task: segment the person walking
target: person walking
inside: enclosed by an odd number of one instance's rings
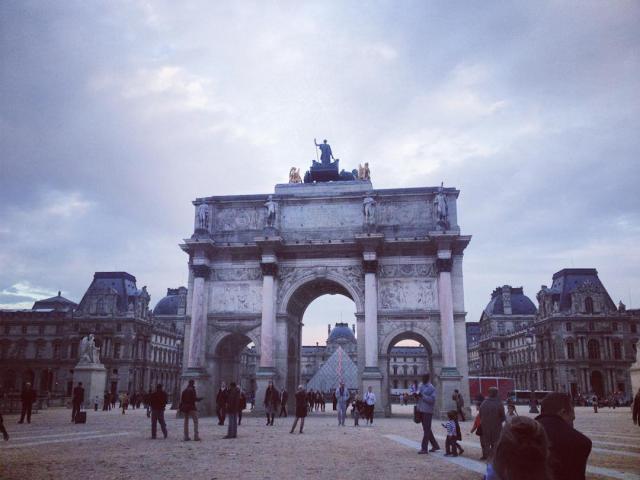
[[[148,405],[151,410],[151,439],[156,439],[157,427],[157,423],[159,423],[165,439],[167,438],[168,434],[164,417],[165,408],[168,402],[168,398],[167,394],[163,389],[163,384],[157,384],[155,392],[148,396]]]
[[[304,426],[305,419],[307,415],[307,396],[303,386],[299,385],[297,391],[295,395],[295,419],[291,429],[290,433],[293,434],[297,425],[299,419],[300,421],[300,429],[299,433],[302,434]]]
[[[640,426],[640,388],[634,398],[632,406],[632,415],[633,423],[636,425]]]
[[[279,417],[283,417],[281,416],[287,417],[287,409],[288,393],[285,388],[284,390],[283,388],[281,395],[281,406],[280,410]]]
[[[216,396],[216,414],[218,418],[218,425],[224,425],[226,416],[226,407],[228,391],[224,382],[222,382]]]
[[[124,415],[129,405],[129,396],[127,392],[123,392],[120,397],[120,402],[122,410],[122,414]]]
[[[4,425],[3,418],[2,414],[0,412],[0,433],[2,433],[4,440],[7,441],[9,440],[9,436],[7,431]]]
[[[344,381],[340,381],[340,386],[336,390],[335,394],[337,406],[338,414],[338,425],[345,426],[346,411],[348,406],[348,403],[350,396],[348,389],[345,386]]]
[[[575,417],[574,407],[568,394],[554,392],[547,395],[542,401],[541,414],[535,419],[544,429],[549,441],[550,465],[554,478],[565,480],[584,480],[585,476],[587,461],[592,448],[592,443],[590,439],[573,428]],[[516,422],[514,418],[510,423]]]
[[[31,383],[27,382],[20,396],[21,400],[21,415],[20,419],[18,423],[20,424],[24,423],[25,415],[29,425],[31,421],[32,407],[37,397],[35,390],[31,387]]]
[[[500,436],[502,426],[506,419],[503,403],[498,397],[498,389],[495,387],[490,387],[488,393],[488,398],[482,404],[479,411],[481,419],[482,433],[480,439],[482,450],[482,455],[481,460],[485,460],[489,459]]]
[[[373,424],[374,410],[375,409],[376,397],[372,390],[372,386],[369,386],[364,398],[364,402],[366,406],[366,416],[367,424]]]
[[[430,374],[424,374],[422,380],[422,385],[419,386],[416,394],[418,398],[416,408],[421,414],[422,419],[423,437],[421,444],[421,450],[417,453],[422,454],[428,454],[428,447],[430,442],[432,447],[430,451],[434,452],[441,449],[440,448],[432,432],[432,420],[436,398],[436,390],[430,381]]]
[[[333,411],[336,411],[337,409],[337,398],[334,391],[333,393],[332,391],[332,405]]]
[[[72,396],[72,412],[71,423],[75,422],[76,415],[80,412],[81,406],[84,401],[85,390],[84,390],[82,382],[78,382],[77,386],[73,389]]]
[[[227,434],[224,438],[226,439],[237,438],[237,417],[240,404],[240,392],[235,383],[236,382],[231,382],[227,392],[225,409],[228,421],[228,429]]]
[[[592,404],[594,412],[594,413],[598,413],[598,404],[599,400],[597,396],[595,394],[592,398]]]
[[[457,388],[454,391],[453,400],[455,401],[458,418],[462,421],[465,421],[465,418],[463,410],[464,404],[464,399],[462,395]]]
[[[238,419],[238,425],[241,425],[242,418],[243,412],[247,407],[247,399],[245,394],[243,390],[240,390],[239,398]]]
[[[147,417],[151,417],[151,411],[150,400],[153,393],[151,389],[151,387],[148,392],[144,394],[143,401],[145,408]]]
[[[452,410],[447,413],[448,422],[441,424],[445,429],[447,433],[445,445],[445,456],[458,456],[457,443],[456,421],[457,415],[457,411]]]
[[[181,395],[180,410],[184,415],[184,441],[190,441],[189,432],[189,418],[192,418],[194,426],[194,441],[199,441],[201,440],[198,433],[198,417],[196,403],[203,399],[196,396],[195,381],[192,379],[188,381],[188,385],[183,391]]]
[[[105,391],[105,392],[103,396],[103,407],[102,409],[103,411],[107,411],[111,409],[111,404],[110,395],[108,391]]]
[[[275,414],[277,410],[279,398],[279,394],[273,383],[271,379],[265,392],[264,403],[265,408],[267,417],[267,426],[273,426]]]

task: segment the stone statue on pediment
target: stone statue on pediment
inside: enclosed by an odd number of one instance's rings
[[[363,199],[363,208],[365,224],[368,226],[372,226],[375,225],[375,212],[376,202],[372,197],[368,196]]]
[[[196,211],[197,213],[197,229],[208,230],[209,222],[209,207],[205,204],[199,204]]]
[[[302,179],[300,175],[300,169],[293,166],[290,170],[289,177],[289,183],[295,183],[293,184],[302,183]]]
[[[442,182],[440,187],[439,187],[434,199],[434,212],[436,224],[444,230],[448,228],[449,224],[448,215],[448,205],[446,197],[444,193],[443,183]]]

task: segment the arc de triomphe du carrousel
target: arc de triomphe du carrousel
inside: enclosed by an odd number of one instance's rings
[[[378,400],[376,410],[390,414],[389,356],[391,347],[402,340],[415,340],[426,348],[430,370],[438,392],[437,408],[441,412],[452,407],[452,391],[457,388],[469,401],[462,260],[471,236],[462,235],[457,220],[458,189],[440,187],[373,189],[367,165],[351,172],[339,171],[338,160],[332,162],[323,149],[322,161],[314,162],[303,178],[292,168],[289,183],[276,185],[274,194],[215,196],[195,199],[195,226],[193,235],[180,246],[189,256],[189,280],[183,380],[196,379],[199,396],[204,396],[202,411],[212,412],[219,382],[239,379],[239,355],[248,344],[254,343],[259,360],[256,375],[256,405],[258,409],[269,380],[293,393],[300,381],[302,316],[310,303],[323,294],[341,294],[355,302],[359,392],[372,386]]]

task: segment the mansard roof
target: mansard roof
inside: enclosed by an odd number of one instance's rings
[[[136,285],[136,278],[132,275],[126,272],[95,272],[93,280],[83,297],[80,303],[81,307],[84,301],[87,296],[96,295],[117,295],[117,309],[122,312],[127,312],[130,297],[137,297],[143,295],[148,295],[145,288],[139,290]]]
[[[551,287],[546,290],[553,294],[559,295],[559,307],[560,311],[564,311],[571,310],[571,294],[578,290],[591,291],[595,293],[604,293],[607,304],[610,310],[615,311],[616,307],[598,276],[597,270],[593,268],[566,268],[556,272],[553,276],[553,282]]]
[[[61,292],[58,290],[58,295],[53,297],[37,301],[33,304],[32,310],[44,310],[67,311],[71,311],[75,309],[78,305],[76,303],[61,296]]]

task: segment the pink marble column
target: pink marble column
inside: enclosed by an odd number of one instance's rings
[[[440,315],[441,336],[443,364],[443,368],[457,368],[453,309],[453,298],[451,276],[452,258],[437,258],[438,280],[438,296]]]
[[[188,369],[203,369],[205,366],[205,357],[207,322],[206,287],[206,282],[210,273],[210,268],[206,265],[192,265],[194,277],[192,299],[190,336],[189,339]]]

